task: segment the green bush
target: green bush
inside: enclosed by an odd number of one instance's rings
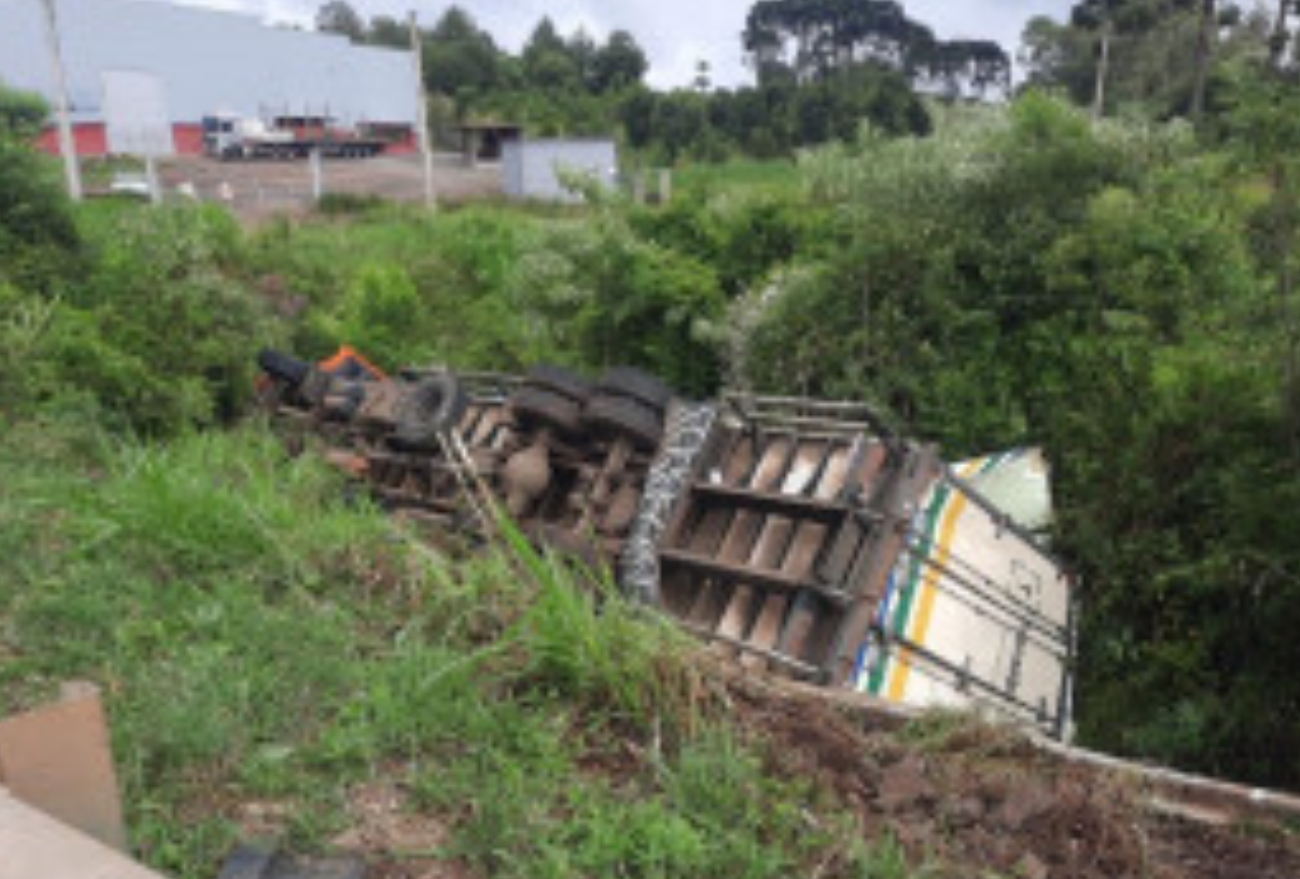
[[[717,346],[725,301],[715,274],[708,266],[687,255],[637,235],[620,216],[608,212],[590,222],[554,223],[536,229],[534,236],[524,244],[507,294],[535,324],[535,333],[542,334],[534,348],[548,347],[567,354],[567,359],[595,368],[627,363],[649,369],[685,392],[706,393],[718,386],[720,363]]]
[[[39,97],[6,89],[0,82],[0,283],[24,288],[35,294],[51,295],[63,283],[77,276],[83,267],[80,242],[70,205],[63,192],[55,161],[36,153],[28,143],[49,113]]]
[[[158,210],[137,208],[86,215],[86,234],[95,262],[86,279],[69,290],[68,306],[85,315],[98,337],[98,346],[79,352],[76,340],[61,347],[69,362],[67,384],[96,397],[120,422],[147,433],[166,434],[189,426],[222,423],[240,414],[251,395],[255,354],[279,335],[266,305],[237,275],[243,258],[241,232],[228,215],[216,208],[177,207]]]

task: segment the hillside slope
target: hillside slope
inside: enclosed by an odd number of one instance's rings
[[[181,877],[209,877],[237,838],[265,837],[301,850],[366,852],[384,877],[503,876],[766,876],[1289,877],[1300,875],[1300,848],[1281,826],[1210,827],[1154,812],[1133,782],[1048,757],[1013,734],[941,714],[900,724],[764,678],[746,677],[610,596],[599,604],[566,566],[519,545],[427,547],[363,502],[345,502],[341,484],[310,456],[291,461],[258,426],[148,447],[112,441],[76,423],[9,424],[0,440],[0,712],[35,703],[69,677],[97,680],[107,692],[134,840],[145,862]]]

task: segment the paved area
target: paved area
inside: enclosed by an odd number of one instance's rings
[[[278,214],[306,212],[313,204],[311,167],[308,161],[277,161],[223,162],[203,157],[178,157],[160,165],[160,179],[169,198],[186,188],[202,200],[224,202],[245,219],[261,219]],[[323,163],[323,192],[376,196],[395,201],[420,202],[424,196],[422,163],[418,156],[387,156],[370,159],[328,160]],[[499,195],[502,190],[500,166],[467,167],[459,155],[442,154],[434,156],[434,189],[439,202],[454,203]]]

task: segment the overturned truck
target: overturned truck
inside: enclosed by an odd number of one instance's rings
[[[999,464],[991,457],[948,467],[935,448],[900,437],[866,405],[729,393],[705,403],[682,400],[656,378],[633,368],[614,368],[592,381],[562,368],[539,365],[521,377],[410,369],[390,378],[348,348],[327,362],[312,365],[269,351],[260,356],[262,400],[295,446],[308,435],[325,438],[331,459],[363,483],[381,504],[441,529],[474,529],[474,487],[482,488],[535,541],[609,568],[628,597],[656,608],[739,663],[827,686],[850,688],[899,704],[979,708],[1063,737],[1069,736],[1076,601],[1070,577],[1031,531],[974,486]]]

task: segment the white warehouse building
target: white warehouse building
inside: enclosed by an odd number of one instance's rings
[[[178,153],[202,152],[202,120],[211,116],[332,120],[334,124],[363,127],[390,142],[390,152],[411,149],[417,116],[417,83],[411,52],[354,45],[344,36],[266,26],[250,15],[137,0],[55,0],[78,153],[92,155],[107,152],[103,110],[103,73],[126,70],[153,75],[162,85]],[[0,81],[8,87],[37,92],[53,103],[55,93],[41,0],[0,0]],[[43,147],[57,152],[57,141],[51,130],[42,139]]]

